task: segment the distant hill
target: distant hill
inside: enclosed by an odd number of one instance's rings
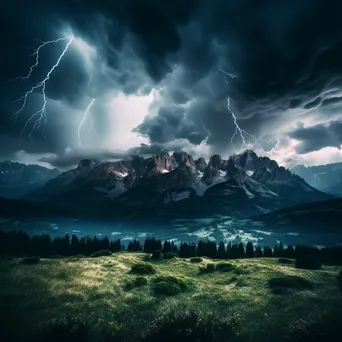
[[[326,233],[342,233],[342,199],[335,199],[326,201],[312,203],[308,203],[287,208],[253,218],[253,222],[258,222],[264,224],[264,229],[276,231],[290,231],[306,230],[310,232],[319,231]]]
[[[25,195],[28,192],[41,187],[50,180],[56,177],[61,173],[56,169],[51,169],[47,168],[37,165],[27,165],[15,162],[5,161],[0,163],[0,196],[10,198],[18,198]]]
[[[324,192],[328,193],[342,197],[342,162],[337,163],[333,163],[331,164],[306,167],[303,165],[298,165],[291,169],[291,171],[304,179],[307,183],[316,188]]]

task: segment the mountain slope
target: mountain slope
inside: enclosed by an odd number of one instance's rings
[[[338,163],[333,163],[331,164],[306,167],[303,165],[298,165],[291,169],[292,172],[298,175],[304,179],[307,183],[316,188],[322,191],[335,195],[342,196],[342,162]]]
[[[315,231],[323,231],[326,233],[337,232],[341,233],[342,229],[342,199],[335,199],[326,201],[312,203],[308,203],[287,208],[253,218],[252,221],[264,224],[263,229],[268,230],[278,231],[280,230],[290,232],[301,230],[306,230],[311,232]]]
[[[60,172],[56,169],[50,169],[37,165],[28,165],[22,164],[15,162],[6,161],[4,162],[0,162],[0,196],[10,198],[18,198],[24,195],[28,192],[41,187],[50,180],[58,176]]]

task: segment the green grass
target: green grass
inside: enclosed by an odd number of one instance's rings
[[[182,312],[181,322],[192,322],[193,317],[201,317],[204,331],[216,321],[227,320],[233,330],[239,330],[236,338],[240,341],[255,340],[266,341],[265,335],[274,333],[279,336],[300,319],[309,321],[313,314],[330,312],[331,308],[341,306],[342,292],[338,285],[337,275],[342,268],[324,266],[319,270],[296,269],[294,265],[279,263],[278,259],[245,259],[228,261],[230,272],[221,272],[216,270],[222,262],[202,257],[201,267],[214,264],[214,272],[199,274],[199,265],[187,259],[174,258],[167,260],[151,261],[147,267],[150,271],[143,277],[139,273],[131,272],[139,265],[145,265],[146,254],[121,252],[109,256],[93,258],[42,259],[38,264],[22,264],[20,260],[7,260],[0,263],[0,340],[7,341],[22,340],[51,324],[61,324],[61,330],[69,328],[65,318],[77,319],[81,327],[84,321],[88,322],[91,336],[100,335],[95,331],[109,330],[110,336],[124,334],[126,340],[130,340],[125,334],[139,333],[149,337],[154,330],[155,335],[170,328],[162,322],[174,321],[169,317],[178,317]],[[157,292],[158,283],[165,289],[173,288],[172,295]],[[279,294],[275,288],[287,289]],[[220,332],[220,327],[215,325],[216,329]]]

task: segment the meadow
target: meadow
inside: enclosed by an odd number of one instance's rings
[[[342,267],[324,266],[318,270],[296,269],[293,260],[274,258],[259,258],[228,260],[215,260],[203,257],[188,259],[173,258],[166,260],[153,260],[150,254],[119,252],[109,256],[95,257],[76,257],[49,259],[42,259],[37,263],[23,263],[21,259],[3,260],[0,264],[0,341],[161,341],[249,341],[294,340],[298,341],[317,340],[327,335],[329,342],[342,337],[341,321],[342,313],[342,295],[341,280],[337,277]]]

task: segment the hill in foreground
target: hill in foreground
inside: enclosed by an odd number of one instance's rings
[[[321,338],[320,334],[329,334],[331,341],[342,334],[338,320],[341,315],[342,291],[336,277],[341,268],[326,265],[320,270],[300,270],[295,268],[292,260],[267,259],[244,259],[221,262],[207,258],[162,260],[146,262],[147,254],[119,252],[107,257],[87,258],[43,259],[39,264],[27,265],[16,259],[0,263],[0,304],[1,340],[8,341],[183,341],[251,341],[285,340],[303,341],[310,335],[310,341]]]

